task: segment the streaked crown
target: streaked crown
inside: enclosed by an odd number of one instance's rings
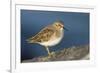
[[[57,21],[53,23],[53,26],[58,29],[63,29],[64,25],[65,24],[61,21]]]

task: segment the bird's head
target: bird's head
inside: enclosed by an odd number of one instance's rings
[[[60,30],[64,29],[68,31],[69,30],[64,27],[64,22],[62,21],[57,21],[53,23],[53,25],[56,29]]]

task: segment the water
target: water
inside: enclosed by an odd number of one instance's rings
[[[64,31],[64,37],[62,41],[57,45],[53,47],[50,47],[50,51],[54,51],[64,49],[62,48],[67,48],[72,46],[76,46],[80,45],[89,44],[89,13],[85,13],[69,12],[61,12],[43,11],[27,10],[21,10],[21,60],[24,60],[29,59],[43,55],[47,55],[47,53],[45,49],[46,48],[42,46],[37,44],[30,44],[26,42],[26,39],[30,38],[30,37],[35,35],[36,34],[43,28],[49,24],[51,24],[57,20],[62,20],[64,22],[64,26],[70,30],[68,31]]]

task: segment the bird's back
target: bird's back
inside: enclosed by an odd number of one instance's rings
[[[27,40],[29,43],[38,43],[47,42],[51,37],[54,33],[55,32],[55,28],[51,25],[50,25],[46,27],[39,32],[39,33],[32,37]]]

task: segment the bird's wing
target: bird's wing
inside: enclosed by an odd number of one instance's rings
[[[51,26],[51,29],[50,26],[48,27],[47,27],[42,30],[36,35],[28,39],[31,43],[39,43],[48,41],[54,33],[54,31]]]

